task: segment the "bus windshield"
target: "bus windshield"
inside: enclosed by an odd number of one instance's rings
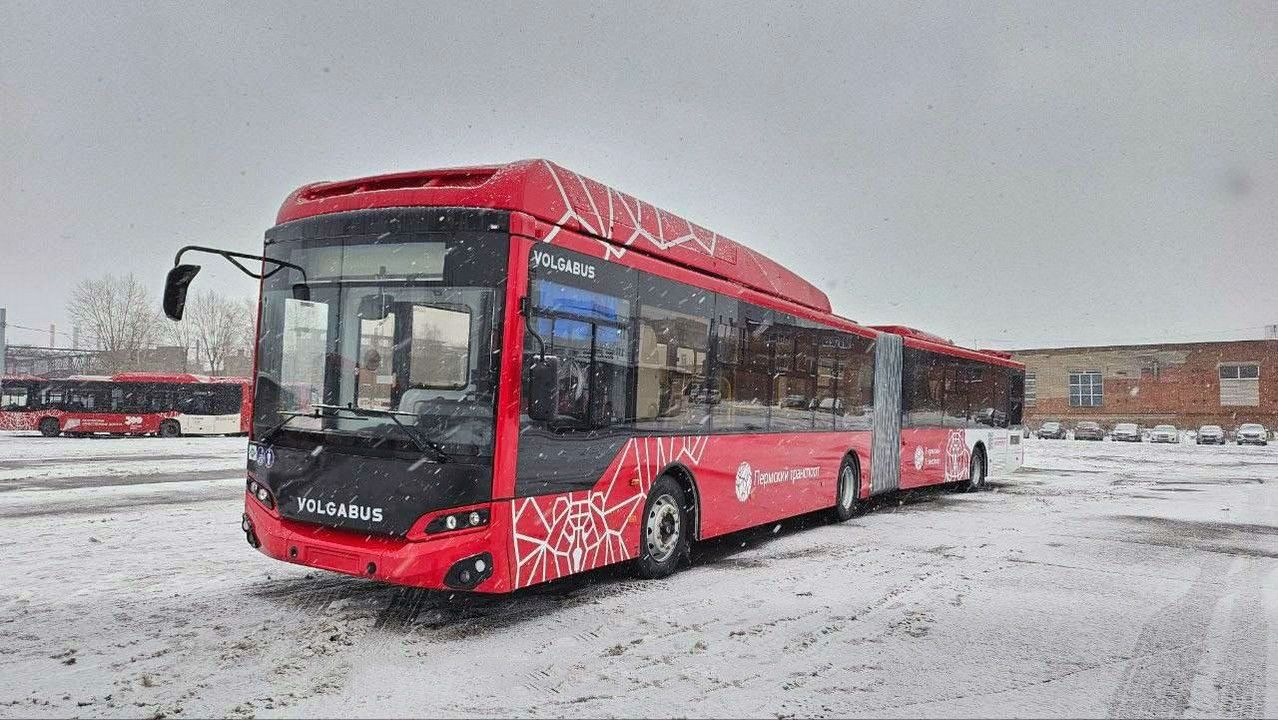
[[[491,455],[507,237],[503,234],[430,232],[399,235],[394,233],[297,240],[268,245],[268,255],[306,268],[305,282],[296,270],[282,271],[264,282],[258,351],[259,362],[254,414],[255,436],[302,447],[325,443],[412,453],[424,443],[464,455]]]

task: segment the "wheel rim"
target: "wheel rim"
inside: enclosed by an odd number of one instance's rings
[[[855,496],[855,473],[853,468],[850,464],[844,466],[840,473],[840,504],[845,510],[852,506]]]
[[[681,524],[681,515],[678,505],[670,495],[664,493],[652,503],[645,526],[646,543],[650,557],[658,563],[666,562],[674,553],[680,540]]]

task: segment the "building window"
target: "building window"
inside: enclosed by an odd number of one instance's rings
[[[1026,373],[1024,380],[1024,405],[1028,407],[1032,407],[1036,405],[1036,373]]]
[[[1082,371],[1080,372],[1071,372],[1069,376],[1069,397],[1071,407],[1097,407],[1103,405],[1103,384],[1100,371]]]
[[[1220,405],[1225,406],[1249,406],[1254,407],[1259,405],[1259,363],[1235,363],[1233,364],[1223,364],[1219,366],[1220,390]]]

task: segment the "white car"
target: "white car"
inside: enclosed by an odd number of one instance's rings
[[[1179,443],[1179,432],[1177,428],[1171,425],[1157,425],[1151,430],[1150,439],[1150,443]]]
[[[1219,425],[1204,425],[1199,429],[1196,439],[1197,444],[1213,444],[1226,445],[1225,432]]]
[[[1247,444],[1267,445],[1267,431],[1262,425],[1254,423],[1247,423],[1239,426],[1235,434],[1235,438],[1238,445]]]
[[[1111,435],[1113,441],[1135,442],[1139,443],[1142,439],[1141,432],[1138,426],[1134,423],[1119,423],[1115,425]]]

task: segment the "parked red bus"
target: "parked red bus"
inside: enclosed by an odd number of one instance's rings
[[[286,199],[260,257],[195,246],[179,250],[165,293],[165,313],[177,319],[198,266],[181,263],[184,252],[201,251],[262,261],[256,383],[243,528],[250,545],[279,560],[412,586],[497,593],[624,561],[646,578],[667,575],[683,560],[691,542],[826,508],[844,520],[872,495],[949,482],[973,490],[1019,466],[1023,367],[1002,354],[969,350],[907,327],[866,327],[833,314],[825,293],[761,254],[649,204],[543,160],[505,165],[413,172],[304,186]]]
[[[74,376],[64,379],[46,379],[30,376],[5,377],[0,385],[4,396],[0,400],[0,430],[37,430],[46,436],[83,436],[96,433],[174,437],[182,435],[231,435],[248,433],[251,420],[251,379],[235,377],[211,377],[189,374],[131,372],[105,376]]]

